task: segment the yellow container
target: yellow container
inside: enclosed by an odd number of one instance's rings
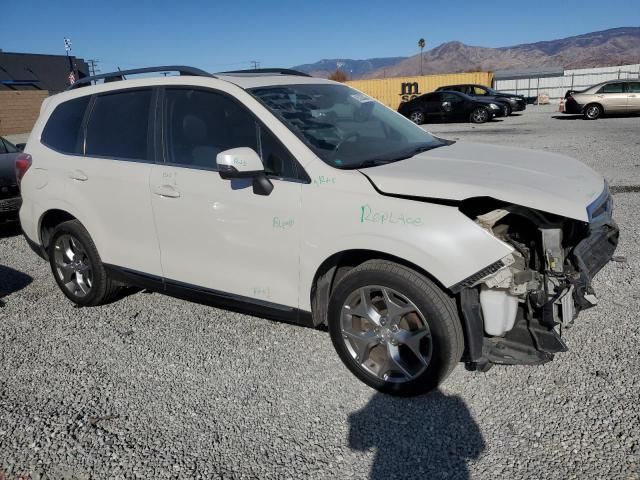
[[[491,86],[493,78],[493,72],[469,72],[465,73],[430,75],[406,77],[398,77],[382,79],[370,79],[349,81],[345,83],[363,92],[391,108],[396,110],[401,103],[433,91],[441,86],[460,84],[475,84]]]

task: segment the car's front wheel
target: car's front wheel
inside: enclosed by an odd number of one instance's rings
[[[487,122],[490,118],[489,111],[483,107],[479,107],[474,109],[470,115],[470,121],[473,123],[479,124]]]
[[[414,111],[410,113],[409,118],[410,120],[418,125],[420,125],[424,123],[424,113],[421,111]]]
[[[398,395],[415,395],[425,393],[437,387],[449,374],[461,359],[464,343],[461,325],[454,300],[426,277],[404,266],[385,260],[370,260],[349,271],[338,283],[331,294],[328,311],[329,329],[333,344],[340,358],[353,374],[369,386],[383,392]]]
[[[112,299],[118,291],[120,286],[107,275],[95,245],[89,234],[81,223],[75,219],[60,224],[55,229],[50,240],[48,254],[51,267],[55,279],[62,292],[73,302],[79,306],[93,306],[105,303]]]

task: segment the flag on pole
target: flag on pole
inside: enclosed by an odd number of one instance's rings
[[[68,79],[69,85],[73,85],[76,81],[76,77],[74,65],[72,58],[69,54],[71,47],[72,43],[70,39],[64,36],[64,46],[66,53],[69,65],[69,70]]]

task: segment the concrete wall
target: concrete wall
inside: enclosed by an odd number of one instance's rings
[[[493,76],[492,72],[471,72],[469,73],[447,74],[378,79],[349,81],[345,83],[367,94],[393,109],[397,109],[401,102],[410,100],[422,94],[431,92],[441,86],[459,84],[479,84],[491,87]]]
[[[21,91],[0,91],[0,135],[20,134],[30,132],[39,115],[41,105],[44,99],[48,97],[49,92],[41,90],[23,90]]]

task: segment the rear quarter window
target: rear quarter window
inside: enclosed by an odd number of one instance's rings
[[[82,124],[86,109],[90,100],[90,96],[86,96],[64,102],[58,105],[49,118],[44,128],[41,138],[43,144],[63,153],[74,154],[82,154]]]

